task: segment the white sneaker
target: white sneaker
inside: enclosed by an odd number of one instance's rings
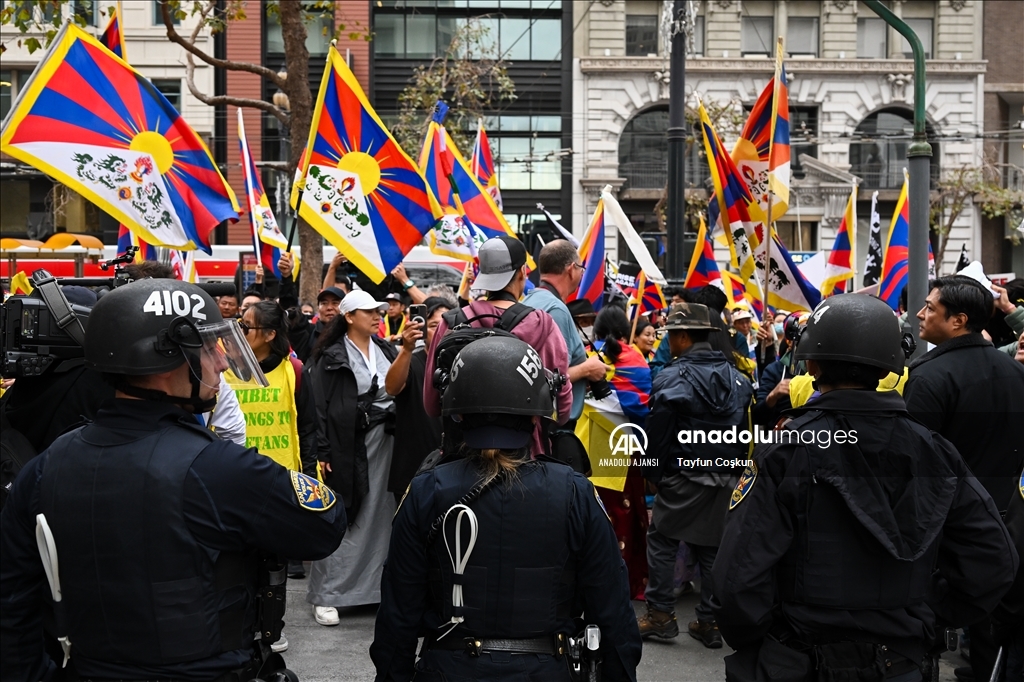
[[[326,607],[313,605],[313,614],[317,623],[324,626],[336,626],[341,622],[336,608],[328,606]]]
[[[271,651],[274,653],[281,653],[287,651],[289,644],[287,639],[282,632],[282,634],[279,639],[271,645]]]

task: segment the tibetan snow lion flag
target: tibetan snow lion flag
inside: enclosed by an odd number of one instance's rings
[[[776,74],[768,83],[756,101],[731,155],[746,184],[762,210],[766,213],[769,192],[774,194],[772,206],[772,220],[777,220],[785,214],[788,208],[790,175],[790,137],[787,78],[782,61],[781,45],[777,47]]]
[[[879,297],[883,300],[894,310],[898,310],[900,293],[908,281],[909,269],[909,202],[908,197],[909,177],[904,169],[905,177],[885,245],[879,292]]]
[[[603,307],[605,283],[605,216],[603,200],[599,199],[596,209],[589,226],[578,248],[578,254],[584,267],[583,277],[577,290],[568,297],[569,301],[580,299],[588,299],[596,312]]]
[[[380,283],[424,237],[442,215],[440,207],[421,172],[380,120],[344,59],[332,44],[329,52],[315,108],[302,171],[304,180],[301,190],[300,216],[304,219],[375,283]]]
[[[820,288],[823,296],[845,293],[853,289],[851,281],[854,277],[855,250],[856,209],[857,186],[853,186],[852,190],[832,247],[825,270],[825,276]]]
[[[260,175],[253,161],[245,133],[242,111],[240,107],[237,111],[237,124],[246,195],[246,205],[249,215],[255,248],[259,257],[259,263],[267,270],[273,272],[276,277],[281,277],[277,264],[280,257],[280,249],[287,249],[287,240],[279,228],[263,187]]]
[[[482,186],[486,188],[500,211],[503,207],[502,200],[488,137],[481,118],[478,124],[478,130],[471,158],[471,169]]]
[[[209,232],[224,220],[237,220],[239,209],[236,198],[199,135],[183,120],[176,109],[149,81],[74,24],[65,24],[17,99],[2,128],[0,151],[39,169],[91,201],[150,244],[185,250],[200,248],[210,254]]]
[[[130,246],[138,247],[134,258],[135,262],[150,261],[154,261],[158,260],[158,255],[154,247],[138,237],[135,233],[130,231],[123,223],[119,228],[117,247],[117,255],[120,256],[125,254]]]
[[[712,241],[709,237],[703,215],[700,218],[700,225],[695,247],[691,259],[684,283],[684,288],[691,289],[696,289],[711,285],[724,289],[722,278],[718,265],[715,259]]]
[[[475,225],[466,213],[471,209],[477,216],[483,208],[482,219],[493,220],[493,216],[482,203],[482,195],[485,191],[456,156],[457,151],[443,123],[448,107],[441,101],[436,103],[434,115],[428,126],[427,134],[420,158],[419,165],[431,190],[441,206],[444,215],[431,232],[429,243],[431,252],[470,262],[475,261],[479,248],[487,238]]]
[[[110,8],[109,13],[110,18],[106,28],[100,37],[100,42],[119,58],[127,61],[123,29],[121,18],[122,13],[120,0],[116,6]]]

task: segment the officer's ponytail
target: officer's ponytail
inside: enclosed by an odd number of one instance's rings
[[[516,477],[518,466],[529,459],[528,449],[524,448],[519,450],[485,449],[474,451],[474,457],[482,469],[484,476],[481,483],[486,484],[499,476],[503,476],[509,479]]]

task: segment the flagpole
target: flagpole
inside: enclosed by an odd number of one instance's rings
[[[632,345],[634,340],[639,318],[641,314],[641,310],[646,284],[645,273],[641,269],[637,283],[637,297],[636,310],[634,316],[629,340],[629,344]]]
[[[250,152],[244,130],[244,123],[241,108],[236,107],[237,117],[238,135],[241,142],[242,160],[246,191],[246,199],[253,239],[254,248],[258,266],[262,267],[262,262],[259,231],[255,214],[253,210],[252,199],[255,194],[251,173]]]
[[[765,285],[762,289],[763,315],[767,317],[769,308],[768,303],[771,275],[770,265],[771,261],[771,246],[773,231],[773,202],[774,192],[772,188],[771,176],[772,150],[774,143],[775,124],[778,114],[783,47],[783,37],[777,37],[775,68],[773,82],[772,115],[769,138],[769,151],[768,156],[769,166],[768,199],[764,238],[765,268],[766,273]],[[774,336],[774,326],[772,332]]]
[[[116,7],[118,25],[119,41],[120,39],[122,53],[121,58],[127,63],[127,57],[126,42],[124,36],[124,22],[123,9],[121,0],[117,0]]]

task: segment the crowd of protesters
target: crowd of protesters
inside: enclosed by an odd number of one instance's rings
[[[319,478],[340,496],[350,527],[333,555],[311,563],[290,556],[289,577],[309,579],[307,597],[319,625],[339,625],[339,608],[378,603],[392,520],[404,493],[424,461],[458,429],[441,417],[441,398],[434,380],[439,345],[454,326],[498,327],[504,315],[517,318],[506,330],[534,348],[545,370],[568,378],[555,397],[555,425],[535,428],[530,447],[533,456],[550,455],[587,473],[586,449],[575,436],[587,400],[606,381],[628,422],[647,428],[649,451],[680,452],[675,435],[685,429],[775,427],[790,409],[813,406],[823,392],[795,352],[810,313],[775,310],[760,320],[746,307],[731,307],[725,294],[713,285],[699,290],[665,289],[670,308],[630,317],[630,301],[612,296],[597,312],[589,301],[572,299],[585,271],[576,249],[564,240],[546,245],[537,258],[539,281],[529,283],[526,250],[518,240],[499,236],[479,248],[479,272],[472,293],[438,285],[422,291],[399,265],[381,301],[355,284],[340,253],[330,263],[316,301],[299,301],[289,253],[277,264],[281,277],[268,286],[260,268],[252,287],[216,299],[223,318],[235,318],[270,384],[269,391],[224,372],[220,402],[203,420],[217,435],[254,448],[287,468]],[[877,391],[896,391],[913,418],[952,443],[1001,512],[1015,495],[1024,460],[1019,419],[1024,412],[1024,280],[987,288],[967,277],[953,276],[932,280],[926,304],[920,311],[904,311],[920,320],[920,342],[932,349],[877,383]],[[701,580],[700,598],[687,632],[710,648],[722,647],[712,572],[742,465],[682,467],[663,457],[659,468],[630,467],[622,491],[598,488],[629,574],[630,598],[646,600],[648,610],[637,620],[642,637],[678,635],[674,604],[679,593],[693,588],[677,571]],[[112,393],[88,371],[80,369],[60,376],[18,380],[4,397],[4,424],[16,424],[37,453]],[[958,670],[958,678],[987,680],[1000,644],[1010,649],[1005,679],[1019,679],[1024,653],[1020,643],[1020,614],[1009,616],[990,612],[970,626],[971,669]],[[751,447],[726,445],[683,453],[739,462],[750,459]],[[131,265],[135,279],[170,277],[158,264]],[[97,301],[92,291],[66,286],[68,298],[80,297],[86,308]],[[61,391],[64,409],[45,408],[40,402]]]

